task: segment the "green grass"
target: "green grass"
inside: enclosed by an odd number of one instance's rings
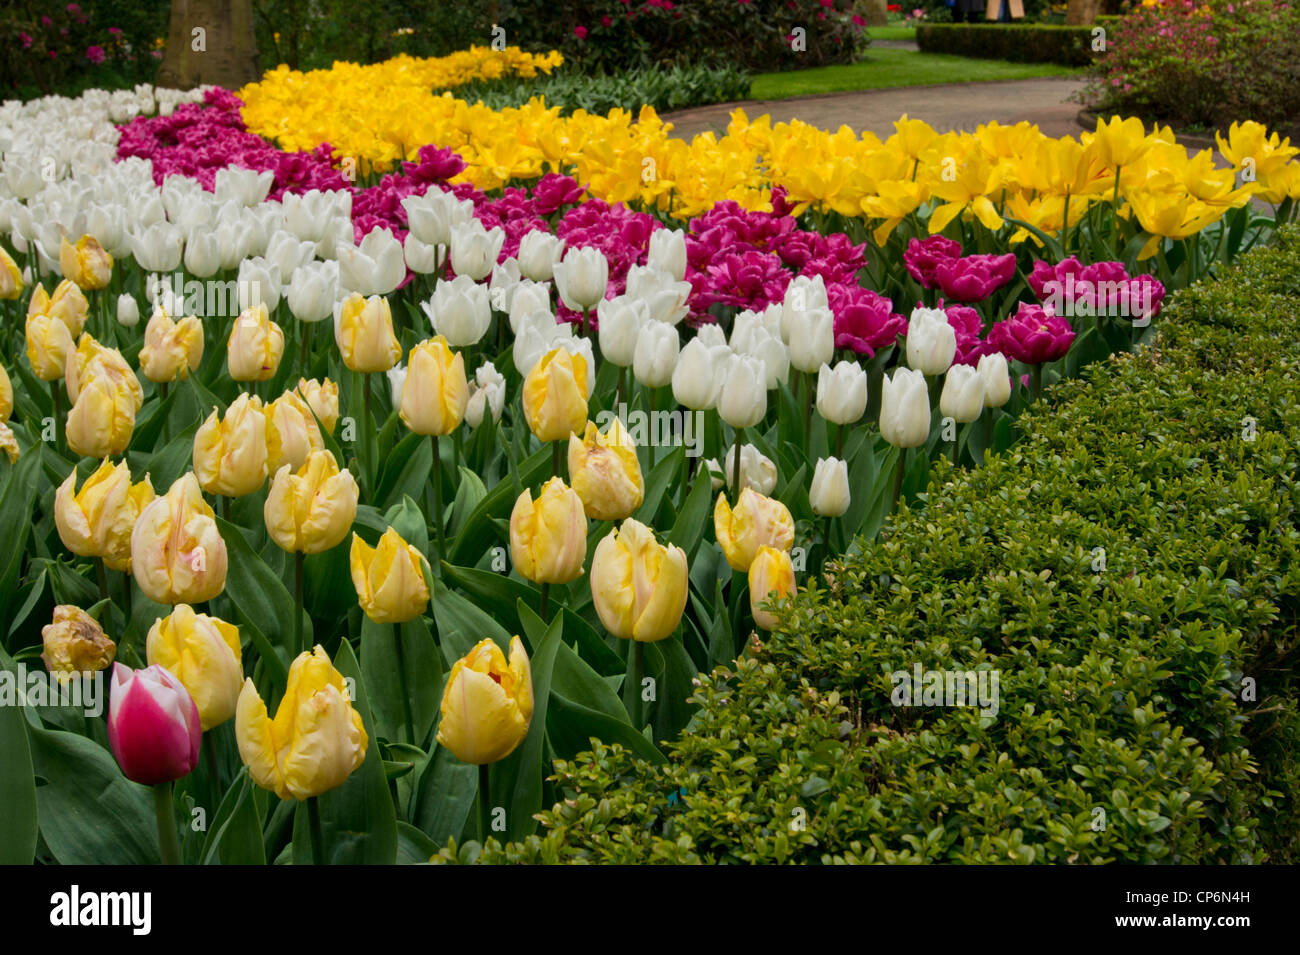
[[[750,94],[751,99],[782,99],[796,96],[847,91],[964,82],[992,81],[1078,75],[1084,70],[1050,64],[1012,63],[1007,61],[974,59],[945,54],[931,54],[899,49],[881,49],[869,51],[868,58],[855,64],[821,67],[798,71],[766,73],[755,76]]]
[[[916,32],[914,27],[906,27],[894,25],[878,27],[867,27],[867,34],[874,40],[915,40]]]

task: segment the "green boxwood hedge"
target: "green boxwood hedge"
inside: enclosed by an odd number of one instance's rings
[[[1300,827],[1296,655],[1300,584],[1297,467],[1300,448],[1300,347],[1294,320],[1300,305],[1300,230],[1293,226],[1215,283],[1200,283],[1173,297],[1151,347],[1098,364],[1049,390],[1042,407],[1019,420],[1025,436],[1007,452],[973,473],[938,464],[921,508],[902,508],[880,536],[801,592],[784,613],[783,626],[728,667],[699,678],[694,719],[661,766],[650,766],[617,745],[555,763],[559,804],[540,814],[544,832],[518,844],[449,846],[438,860],[510,862],[681,862],[1214,863],[1297,862]],[[992,719],[969,707],[894,707],[888,673],[920,665],[928,670],[998,670],[1001,708]]]
[[[923,52],[952,54],[975,58],[996,59],[1014,62],[1042,62],[1070,66],[1087,66],[1096,56],[1092,48],[1094,27],[1039,24],[918,24],[916,37],[919,48]]]

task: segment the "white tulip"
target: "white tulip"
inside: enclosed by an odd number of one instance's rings
[[[95,204],[87,211],[86,231],[96,239],[104,249],[116,258],[131,254],[126,222],[126,210],[119,204]]]
[[[281,229],[271,233],[268,240],[264,257],[279,267],[281,276],[291,277],[298,268],[315,260],[316,246],[314,242],[301,240],[291,232]]]
[[[940,398],[940,414],[959,423],[968,423],[977,419],[983,410],[984,394],[984,381],[979,372],[972,366],[961,364],[954,364],[947,370]]]
[[[766,372],[762,361],[752,356],[744,355],[733,355],[727,363],[725,375],[717,401],[717,410],[723,421],[735,428],[743,428],[753,426],[764,417],[766,410]]]
[[[490,306],[492,310],[508,313],[516,290],[523,280],[518,261],[512,257],[492,267],[488,285]]]
[[[469,384],[470,392],[464,420],[473,428],[477,428],[482,422],[485,412],[489,413],[494,421],[499,421],[503,411],[506,394],[506,379],[495,368],[492,362],[486,362],[476,370],[473,380]]]
[[[408,233],[403,244],[405,262],[408,269],[414,273],[423,274],[430,274],[437,270],[439,251],[436,245],[424,243],[413,233]]]
[[[770,495],[776,486],[778,474],[775,463],[759,452],[755,446],[747,443],[741,448],[740,459],[740,478],[741,490],[748,487],[763,495]],[[725,456],[725,469],[714,459],[708,459],[705,467],[709,470],[713,489],[718,490],[724,486],[732,488],[735,471],[736,451],[734,442]]]
[[[825,364],[821,366],[818,377],[816,403],[818,412],[823,419],[834,424],[845,425],[858,421],[865,412],[867,401],[867,374],[857,362],[841,361],[832,368]]]
[[[518,256],[520,270],[523,275],[534,281],[549,281],[553,277],[554,267],[560,260],[564,250],[565,241],[547,232],[539,229],[526,233],[521,239]]]
[[[240,265],[237,284],[240,310],[246,310],[259,304],[265,304],[268,311],[273,313],[277,307],[281,298],[282,282],[279,266],[259,257],[244,260]]]
[[[659,269],[670,274],[677,281],[684,279],[687,265],[687,254],[684,232],[679,229],[675,230],[659,229],[651,233],[647,262],[650,267]]]
[[[390,294],[406,277],[406,267],[402,245],[387,228],[375,227],[363,238],[359,246],[338,248],[340,284],[346,289],[366,296]]]
[[[274,173],[268,170],[261,172],[233,166],[228,166],[218,170],[215,177],[214,190],[217,199],[223,201],[231,200],[250,207],[258,205],[266,199],[274,180]]]
[[[389,379],[393,408],[400,408],[403,390],[408,370],[406,364],[398,364],[391,368],[385,373]]]
[[[331,262],[313,262],[300,266],[292,273],[286,295],[288,306],[293,315],[301,321],[310,322],[322,321],[333,316],[334,305],[339,296],[338,263]]]
[[[538,312],[545,312],[553,318],[550,302],[550,287],[548,283],[520,282],[507,306],[511,331],[517,334],[521,320],[525,317]]]
[[[754,327],[748,335],[745,348],[739,349],[740,353],[751,355],[760,359],[763,363],[765,370],[765,387],[769,390],[773,390],[789,380],[790,362],[789,351],[778,335],[760,324]]]
[[[955,358],[956,344],[955,332],[943,310],[919,307],[912,311],[906,335],[906,354],[909,367],[931,376],[946,372]]]
[[[220,243],[216,234],[208,229],[199,229],[190,233],[185,242],[183,259],[186,270],[196,278],[205,279],[215,275],[222,265]]]
[[[625,294],[630,298],[639,299],[645,302],[651,319],[675,325],[689,312],[687,300],[692,290],[690,283],[674,279],[671,274],[649,266],[632,266],[627,275]]]
[[[598,339],[603,358],[620,367],[632,366],[636,356],[638,337],[643,326],[649,322],[648,310],[645,301],[622,296],[611,299],[603,299],[597,303]]]
[[[605,296],[608,284],[608,263],[602,252],[594,247],[570,248],[554,268],[554,279],[560,298],[567,307],[575,311],[584,311],[596,306]]]
[[[521,375],[527,375],[546,352],[560,339],[572,336],[572,329],[569,325],[557,322],[556,318],[548,311],[543,310],[521,317],[517,327],[515,340],[512,346],[512,355],[515,366]]]
[[[165,273],[174,271],[181,262],[183,247],[183,236],[176,227],[166,222],[158,222],[138,232],[133,232],[131,240],[133,256],[140,267],[148,272]]]
[[[804,311],[801,323],[789,338],[790,361],[792,366],[801,372],[810,373],[816,372],[822,365],[830,362],[834,355],[834,316],[829,308],[817,308]]]
[[[469,222],[473,217],[473,200],[460,200],[453,193],[432,187],[425,194],[408,196],[400,201],[406,213],[410,232],[416,235],[421,242],[446,248],[451,244],[451,230],[453,226]]]
[[[723,380],[725,367],[732,353],[725,344],[710,346],[704,336],[697,336],[689,341],[681,350],[672,378],[674,399],[680,404],[692,410],[707,410],[715,408]]]
[[[715,323],[702,324],[697,330],[696,338],[702,341],[709,348],[721,347],[728,348],[727,338],[720,326]]]
[[[667,323],[650,321],[642,325],[637,338],[633,366],[633,373],[636,380],[646,387],[662,387],[670,382],[679,355],[680,345],[678,333],[675,327]]]
[[[452,267],[457,276],[467,276],[476,282],[487,277],[496,263],[505,239],[504,230],[499,226],[487,231],[479,219],[471,219],[464,223],[453,225],[451,229],[450,255]]]
[[[491,321],[488,287],[478,284],[467,275],[458,274],[453,281],[438,279],[431,299],[421,305],[435,333],[443,335],[451,347],[458,348],[476,344],[486,333]]]
[[[116,312],[117,322],[126,327],[134,327],[140,322],[140,310],[137,302],[132,295],[124,293],[118,296]]]
[[[840,517],[847,511],[851,499],[847,465],[845,461],[831,457],[819,459],[816,465],[809,493],[810,502],[814,513],[826,517]]]
[[[882,381],[882,397],[880,417],[880,432],[889,444],[901,448],[917,447],[924,444],[929,436],[931,417],[929,398],[924,375],[921,371],[901,367],[895,369],[892,377],[885,377]]]
[[[984,385],[984,403],[986,407],[993,408],[1000,407],[1006,404],[1012,394],[1012,385],[1007,360],[1002,353],[998,352],[980,357],[977,368]]]
[[[787,287],[781,306],[781,334],[784,341],[789,345],[794,331],[802,328],[805,314],[812,310],[829,308],[828,298],[823,277],[818,275],[811,279],[804,276],[796,276]]]

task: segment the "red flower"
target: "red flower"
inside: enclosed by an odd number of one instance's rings
[[[581,25],[579,25],[574,28],[574,34],[580,39],[584,39],[588,36],[588,31],[586,27]]]
[[[601,17],[601,22],[603,27],[608,28],[612,26],[613,22],[612,18],[606,14]]]

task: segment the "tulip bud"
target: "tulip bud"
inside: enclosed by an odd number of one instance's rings
[[[977,369],[970,366],[953,364],[947,371],[940,399],[940,415],[953,418],[957,423],[968,423],[977,420],[983,409],[984,381]]]
[[[82,387],[66,421],[66,438],[69,449],[79,456],[101,458],[122,454],[130,442],[135,422],[135,408],[132,394],[123,384],[114,382],[106,377],[96,376]]]
[[[767,390],[774,390],[789,380],[790,364],[790,353],[778,335],[761,324],[751,329],[745,340],[743,347],[736,349],[740,353],[750,355],[759,359],[762,363],[764,370],[764,385]]]
[[[679,352],[679,339],[677,330],[673,325],[662,322],[651,321],[642,325],[636,342],[633,370],[635,379],[645,387],[656,388],[670,383]]]
[[[980,356],[977,369],[984,386],[984,403],[986,407],[994,408],[1004,406],[1010,398],[1012,390],[1010,374],[1006,357],[1001,352]]]
[[[103,670],[112,663],[116,652],[116,643],[106,636],[98,623],[86,612],[72,605],[57,605],[54,609],[52,623],[42,629],[43,650],[41,657],[48,671],[56,675],[61,683],[67,682],[70,678]]]
[[[496,643],[490,638],[482,640],[465,656],[454,663],[443,692],[437,742],[451,751],[462,762],[481,766],[504,759],[527,737],[533,711],[533,693],[530,664],[521,640],[516,636],[511,639],[509,664]]]
[[[715,505],[714,516],[715,535],[727,561],[734,571],[747,572],[760,547],[768,546],[787,551],[792,547],[794,539],[794,522],[789,509],[778,500],[759,494],[747,486],[740,494],[734,509],[729,504],[725,495],[720,494]]]
[[[691,339],[681,350],[672,377],[673,396],[678,403],[692,410],[710,410],[716,407],[723,382],[726,362],[732,353],[725,343],[718,345],[708,345],[703,335]]]
[[[929,397],[923,373],[918,369],[896,368],[892,376],[882,378],[882,396],[879,427],[882,435],[889,444],[901,448],[917,447],[925,443],[929,435],[931,420]]]
[[[652,267],[668,273],[677,281],[684,279],[687,265],[687,254],[684,231],[680,230],[656,229],[650,236],[647,264]]]
[[[357,534],[353,534],[350,555],[350,571],[360,605],[370,619],[377,623],[400,623],[413,619],[421,613],[429,602],[430,594],[423,570],[425,560],[417,549],[403,540],[394,528],[388,527],[375,548],[371,548]]]
[[[236,381],[268,381],[278,369],[284,350],[284,335],[282,329],[269,319],[269,313],[265,305],[259,304],[243,311],[236,320],[228,341],[228,367],[231,378]]]
[[[116,309],[116,317],[119,324],[125,327],[134,327],[139,323],[140,313],[138,304],[133,296],[128,293],[123,293],[118,297]]]
[[[228,497],[237,497],[253,493],[261,487],[267,476],[267,420],[260,399],[242,392],[229,406],[222,420],[215,408],[194,435],[193,471],[202,490]]]
[[[240,756],[254,782],[284,799],[308,799],[340,787],[365,760],[369,740],[360,715],[352,705],[346,682],[319,645],[311,653],[303,652],[291,664],[285,691],[273,721],[252,680],[246,679],[237,702],[235,732]]]
[[[129,572],[131,565],[130,535],[140,513],[156,496],[148,476],[132,486],[130,470],[125,461],[114,464],[106,459],[85,482],[80,491],[75,491],[75,469],[57,489],[54,506],[56,527],[61,540],[68,550],[80,556],[102,558],[110,569]]]
[[[526,233],[521,239],[517,256],[521,273],[531,280],[540,282],[552,279],[555,266],[561,259],[564,249],[565,241],[548,232],[538,229]]]
[[[507,305],[508,318],[512,333],[519,335],[521,322],[541,312],[554,324],[555,320],[551,311],[550,296],[550,288],[549,283],[521,282],[514,291]]]
[[[487,277],[498,260],[505,237],[504,230],[498,226],[489,230],[475,217],[463,223],[451,226],[450,233],[450,255],[452,267],[457,276],[465,276],[475,282]]]
[[[477,428],[481,423],[485,413],[489,413],[494,421],[499,421],[503,411],[506,394],[506,378],[497,372],[492,362],[486,362],[476,370],[474,381],[469,383],[470,391],[465,413],[465,421],[471,428]]]
[[[143,508],[131,534],[131,551],[133,575],[142,592],[154,602],[167,604],[200,603],[218,595],[224,589],[227,567],[226,546],[217,528],[213,511],[203,499],[194,473],[187,473],[175,481],[165,496],[157,498]]]
[[[25,287],[22,275],[15,261],[4,249],[0,247],[0,300],[14,300],[20,297]]]
[[[566,306],[575,311],[584,311],[593,307],[605,297],[608,284],[608,261],[600,250],[592,247],[572,248],[565,252],[562,260],[554,266],[554,280],[561,299]]]
[[[306,401],[295,391],[286,391],[278,399],[264,406],[267,473],[274,473],[287,463],[292,470],[301,467],[311,453],[325,448],[318,426]]]
[[[944,373],[951,366],[956,350],[955,332],[943,310],[918,307],[912,311],[906,335],[906,352],[908,366],[924,375],[936,375]]]
[[[67,328],[72,338],[76,339],[81,334],[88,316],[89,304],[79,287],[71,279],[66,279],[59,284],[54,293],[43,306],[42,312],[60,320]],[[35,295],[29,309],[36,303]]]
[[[586,554],[586,521],[582,499],[558,477],[553,477],[544,484],[535,502],[527,488],[521,492],[514,505],[509,523],[511,556],[512,563],[521,576],[538,583],[555,584],[566,583],[581,575]]]
[[[161,666],[151,666],[141,670],[131,670],[117,662],[113,668],[109,699],[108,737],[111,750],[126,778],[144,785],[154,785],[178,780],[189,774],[197,764],[201,742],[201,722],[196,704],[181,682]]]
[[[847,462],[833,457],[818,460],[815,469],[809,493],[810,501],[814,513],[826,517],[841,517],[847,510],[851,501]]]
[[[366,372],[388,371],[401,358],[401,347],[393,331],[391,311],[387,299],[377,296],[366,299],[354,293],[335,308],[335,338],[346,366],[353,371]]]
[[[766,414],[766,371],[763,364],[759,359],[746,355],[733,355],[728,361],[717,403],[717,410],[723,421],[735,428],[743,428],[756,425]]]
[[[601,540],[593,555],[590,579],[594,606],[605,629],[615,637],[643,642],[656,642],[671,636],[679,624],[687,600],[688,570],[686,554],[680,547],[659,545],[650,528],[629,517]]]
[[[319,381],[315,379],[307,380],[300,378],[297,389],[299,395],[303,397],[325,431],[333,435],[339,418],[339,389],[337,384],[326,377]]]
[[[603,299],[597,303],[598,339],[603,358],[622,368],[633,365],[637,354],[637,344],[640,331],[650,320],[645,302],[623,296],[612,299]]]
[[[216,234],[204,228],[194,228],[186,238],[183,255],[183,262],[187,272],[199,279],[206,279],[216,274],[222,265],[221,242]]]
[[[795,369],[807,373],[817,372],[822,365],[830,362],[834,356],[834,315],[828,307],[806,310],[792,332],[789,342],[790,362]]]
[[[269,534],[279,547],[289,552],[318,553],[331,549],[340,543],[351,528],[356,515],[359,491],[354,478],[347,469],[341,471],[329,450],[313,451],[304,464],[294,473],[287,464],[281,466],[273,477],[264,510],[265,523]]]
[[[302,322],[313,323],[325,320],[332,316],[339,285],[338,266],[337,262],[310,262],[296,268],[291,275],[285,299],[292,314]]]
[[[197,370],[203,354],[204,338],[202,326],[195,316],[184,317],[178,322],[173,322],[162,310],[155,312],[146,327],[144,344],[139,355],[140,367],[146,378],[155,382],[170,382],[179,377],[183,380],[192,372]]]
[[[534,435],[542,442],[566,439],[572,434],[584,431],[587,418],[587,400],[590,393],[589,369],[585,358],[558,347],[547,351],[528,374],[523,385],[523,407],[528,424]]]
[[[163,667],[183,684],[197,706],[202,730],[206,731],[218,726],[234,716],[243,678],[239,633],[237,627],[218,618],[197,613],[187,604],[180,604],[166,617],[157,619],[147,635],[146,648],[148,664]]]
[[[789,552],[765,546],[760,548],[748,571],[748,577],[751,613],[757,626],[766,630],[772,630],[778,623],[777,615],[760,608],[766,601],[794,596],[796,589],[793,565]]]
[[[770,495],[776,484],[778,475],[775,463],[760,452],[751,444],[744,444],[740,453],[740,483],[741,489],[748,487],[763,495]],[[709,459],[706,463],[714,490],[725,486],[732,490],[735,476],[736,448],[734,442],[724,458],[726,467],[719,465],[716,459]],[[713,478],[715,471],[718,476]]]
[[[400,417],[409,429],[417,434],[441,436],[454,432],[465,416],[469,394],[462,355],[451,351],[445,338],[440,335],[415,345],[409,353],[406,377],[401,394]]]
[[[88,235],[83,235],[75,244],[69,243],[66,237],[61,237],[60,260],[60,269],[65,278],[70,280],[83,290],[99,290],[105,288],[111,278],[114,263],[112,256],[105,251],[97,240]]]
[[[237,279],[238,301],[239,307],[244,311],[263,305],[269,312],[274,312],[279,304],[283,286],[282,277],[278,266],[262,258],[254,257],[245,259],[240,263]]]
[[[857,362],[841,361],[832,368],[825,364],[821,366],[818,378],[816,403],[818,412],[823,419],[834,424],[847,425],[858,421],[865,412],[867,401],[867,374]]]
[[[28,315],[26,322],[26,353],[33,372],[42,381],[54,381],[63,377],[66,371],[68,355],[74,351],[72,337],[66,325],[58,319],[43,313]]]
[[[583,439],[571,434],[568,451],[568,473],[573,489],[581,500],[587,517],[598,521],[617,521],[630,516],[642,503],[644,496],[644,482],[634,443],[619,419],[615,417],[604,435],[589,420]]]

